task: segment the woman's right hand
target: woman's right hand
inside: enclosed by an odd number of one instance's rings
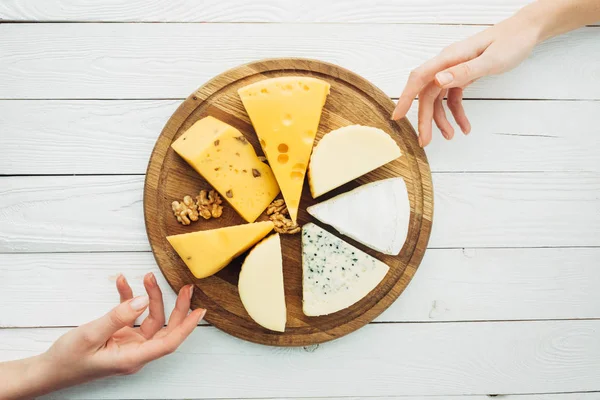
[[[534,47],[540,40],[541,29],[534,19],[520,13],[467,39],[448,46],[438,55],[413,70],[410,75],[392,116],[395,121],[406,115],[415,97],[418,96],[419,105],[418,116],[418,125],[419,143],[422,148],[430,143],[432,135],[432,119],[447,140],[453,139],[454,131],[446,116],[442,100],[447,96],[447,105],[464,134],[469,134],[471,126],[462,106],[463,89],[483,76],[498,74],[511,70],[528,57]]]

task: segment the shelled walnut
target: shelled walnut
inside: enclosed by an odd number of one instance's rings
[[[184,225],[189,225],[193,221],[197,221],[199,216],[198,212],[198,208],[196,204],[193,200],[191,196],[185,196],[182,202],[174,201],[172,203],[172,209],[177,220]]]
[[[277,233],[284,234],[294,234],[300,232],[301,228],[294,222],[289,218],[289,212],[285,203],[283,199],[279,199],[272,202],[267,209],[267,214],[269,215],[269,219],[274,223],[274,229]]]
[[[214,190],[206,191],[208,190],[201,190],[199,194],[196,198],[197,202],[197,206],[200,214],[204,219],[219,218],[222,214],[223,208],[222,204],[222,200],[218,193]]]

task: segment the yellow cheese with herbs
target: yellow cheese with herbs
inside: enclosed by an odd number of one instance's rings
[[[213,275],[229,264],[232,260],[240,255],[266,236],[275,227],[271,221],[266,221],[214,229],[170,236],[166,238],[196,278],[200,279]]]
[[[213,117],[209,116],[197,121],[170,146],[214,187],[229,204],[248,222],[254,222],[279,193],[279,188],[270,166],[259,160],[253,147],[239,130]]]
[[[318,128],[322,110],[331,86],[327,82],[314,78],[299,76],[286,76],[263,80],[241,88],[238,92],[247,111],[281,190],[292,220],[296,221],[304,180],[316,133]]]

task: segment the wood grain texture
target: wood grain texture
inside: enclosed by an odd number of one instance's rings
[[[597,211],[600,194],[600,181],[598,173],[444,173],[432,174],[435,189],[436,221],[429,244],[431,248],[577,246],[600,246],[600,215]],[[57,177],[2,177],[0,183],[0,252],[145,251],[149,250],[143,224],[142,202],[143,176],[63,176]]]
[[[599,390],[598,373],[600,366],[600,321],[539,321],[518,323],[502,322],[420,324],[372,324],[347,337],[317,346],[283,349],[245,343],[210,327],[198,327],[174,354],[150,364],[136,375],[100,381],[58,393],[49,398],[65,399],[132,398],[138,399],[175,398],[268,398],[293,397],[435,395],[443,396],[458,395],[520,393],[546,393]],[[23,357],[45,350],[65,329],[9,329],[0,331],[0,359]]]
[[[389,117],[395,105],[385,94],[361,77],[340,67],[314,60],[298,59],[271,59],[240,66],[223,73],[205,84],[186,99],[168,121],[158,139],[150,158],[144,188],[144,216],[149,240],[158,265],[173,289],[177,292],[189,282],[196,284],[191,306],[212,309],[205,319],[217,327],[237,337],[262,344],[282,346],[308,346],[339,338],[360,328],[375,318],[392,304],[407,286],[417,269],[424,254],[430,234],[433,216],[433,197],[431,176],[424,151],[419,147],[414,130],[406,119],[399,122],[391,121]],[[196,279],[165,238],[170,235],[243,224],[244,220],[228,206],[222,217],[186,227],[176,222],[168,208],[173,200],[211,186],[170,148],[171,144],[197,121],[207,116],[212,116],[239,129],[258,152],[261,147],[237,91],[244,86],[269,78],[289,75],[314,77],[327,82],[332,86],[322,112],[315,144],[329,131],[353,124],[362,124],[379,128],[389,133],[401,150],[403,156],[321,197],[321,201],[364,184],[387,178],[402,176],[406,184],[410,205],[410,219],[407,237],[399,256],[386,256],[353,241],[355,246],[386,263],[391,268],[386,276],[370,294],[352,306],[330,315],[312,318],[305,316],[302,310],[302,266],[301,235],[286,235],[282,236],[283,270],[288,318],[284,333],[274,332],[260,326],[253,321],[242,305],[237,288],[237,282],[243,256],[218,273],[205,279]],[[316,203],[305,184],[299,208],[298,225],[303,225],[313,221],[305,209]]]
[[[170,116],[180,104],[181,100],[80,100],[0,100],[0,147],[4,153],[0,160],[0,174],[144,174],[150,153],[157,136]],[[600,130],[596,124],[600,109],[600,101],[585,101],[466,100],[464,106],[473,128],[470,136],[463,136],[455,125],[456,135],[452,142],[445,141],[434,125],[434,141],[426,149],[432,172],[521,172],[544,171],[600,172]],[[414,127],[417,122],[417,108],[415,104],[407,115]],[[22,146],[24,137],[28,146]]]
[[[600,293],[597,289],[600,285],[600,270],[596,267],[600,256],[600,248],[485,249],[428,249],[419,270],[400,298],[374,321],[379,322],[423,322],[600,318]],[[167,320],[175,301],[175,293],[169,289],[150,252],[126,253],[0,254],[0,280],[3,284],[0,293],[0,327],[77,326],[105,313],[116,304],[115,279],[120,272],[127,277],[135,293],[143,293],[142,279],[145,273],[153,271],[163,290]]]
[[[157,0],[150,2],[139,0],[124,2],[106,0],[90,2],[83,0],[20,0],[0,2],[0,20],[21,21],[55,21],[132,22],[261,22],[284,23],[304,22],[383,23],[426,23],[493,24],[510,15],[531,0],[454,0],[449,2],[441,0],[430,0],[426,2],[415,0],[379,0],[376,7],[368,0],[332,0],[328,1],[308,0],[301,2],[285,2],[274,0],[262,0],[249,3],[242,0],[231,0],[226,2],[215,0],[199,2],[192,0]]]
[[[365,77],[393,97],[399,95],[411,70],[439,52],[443,47],[481,31],[480,26],[355,24],[226,24],[0,24],[0,98],[124,99],[163,98],[183,98],[209,79],[234,66],[262,58],[281,57],[302,57],[319,59],[341,65]],[[584,28],[548,41],[536,48],[531,57],[510,73],[478,80],[464,93],[467,98],[600,99],[600,53],[599,28]]]

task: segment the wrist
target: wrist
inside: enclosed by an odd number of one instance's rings
[[[57,389],[61,387],[60,382],[58,378],[56,365],[55,367],[47,355],[47,353],[43,353],[34,357],[30,358],[26,371],[27,383],[28,381],[27,389],[30,396],[41,396]]]
[[[556,35],[554,32],[554,25],[555,25],[553,13],[543,9],[539,3],[535,2],[524,7],[515,14],[512,18],[515,18],[520,26],[529,28],[535,39],[536,45]]]
[[[0,374],[5,380],[6,384],[0,388],[0,397],[8,399],[19,399],[36,397],[47,393],[53,390],[52,367],[50,367],[42,354],[24,359],[0,363]]]

